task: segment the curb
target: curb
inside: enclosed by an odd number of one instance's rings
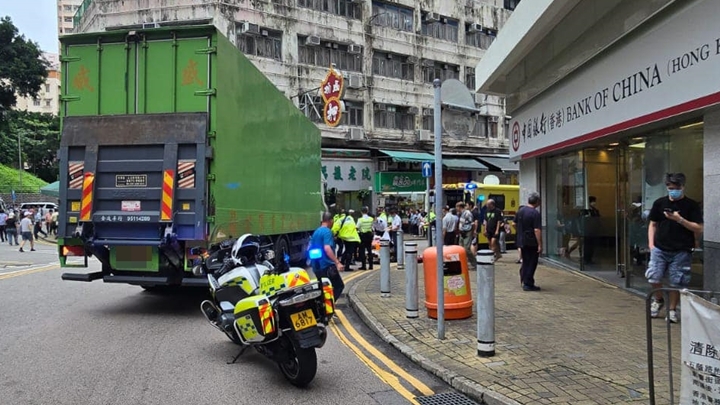
[[[386,342],[395,348],[412,361],[427,371],[433,374],[444,381],[453,388],[475,400],[482,404],[493,405],[521,405],[520,403],[509,398],[503,395],[487,389],[475,382],[444,367],[430,360],[399,340],[387,330],[361,302],[355,298],[355,292],[358,287],[359,283],[354,283],[347,295],[348,301],[350,305],[356,312],[367,326]]]

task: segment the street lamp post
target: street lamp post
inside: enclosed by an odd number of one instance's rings
[[[21,138],[21,134],[19,130],[17,135],[18,145],[18,162],[19,186],[18,194],[22,194],[22,184],[23,180],[22,176],[24,169],[22,159]]]

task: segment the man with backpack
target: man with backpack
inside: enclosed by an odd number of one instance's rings
[[[459,223],[458,227],[459,233],[459,244],[465,249],[469,270],[475,270],[477,266],[477,261],[475,256],[472,251],[472,243],[476,233],[476,223],[472,211],[466,207],[465,203],[461,202],[457,202],[456,207],[459,214]]]

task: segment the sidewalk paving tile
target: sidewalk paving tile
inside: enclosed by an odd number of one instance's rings
[[[361,311],[365,309],[377,325],[389,333],[384,338],[394,345],[411,349],[403,351],[425,366],[433,365],[432,369],[443,368],[446,380],[461,376],[506,399],[505,403],[535,404],[539,403],[566,404],[613,404],[648,400],[647,361],[644,300],[626,291],[576,273],[540,265],[536,277],[542,292],[523,292],[519,285],[517,264],[508,259],[502,259],[495,265],[496,357],[478,358],[476,348],[476,318],[446,321],[446,340],[436,340],[437,321],[428,318],[424,303],[424,287],[423,266],[419,264],[420,316],[416,320],[405,317],[405,284],[403,270],[391,269],[391,298],[379,298],[379,271],[359,281],[350,291],[350,301]],[[669,403],[668,374],[665,321],[658,319],[653,321],[655,356],[656,400],[660,403]],[[680,326],[675,324],[672,329],[675,397],[679,389],[679,358]],[[476,273],[471,271],[471,288],[474,295]]]

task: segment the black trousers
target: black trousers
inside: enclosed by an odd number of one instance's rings
[[[321,270],[313,270],[318,280],[323,277],[325,277],[329,279],[333,287],[334,293],[334,299],[337,301],[344,289],[344,283],[342,279],[336,266],[332,265]]]
[[[537,268],[539,257],[538,246],[523,246],[521,249],[522,262],[520,272],[520,276],[523,286],[534,286],[535,282],[534,275]]]
[[[361,268],[366,268],[366,256],[367,258],[367,268],[373,269],[373,261],[372,248],[373,234],[371,231],[366,233],[360,233],[360,238],[361,240],[359,248],[359,256],[361,264]]]
[[[6,240],[6,225],[0,225],[0,241],[5,242]]]
[[[338,238],[336,240],[337,250],[336,255],[338,258],[343,256],[344,248],[344,241]]]
[[[344,250],[342,258],[342,262],[346,269],[346,270],[350,270],[350,267],[353,263],[354,257],[357,247],[359,243],[357,242],[343,241],[344,246]]]
[[[457,245],[456,237],[456,233],[454,232],[447,232],[444,237],[444,246]]]

